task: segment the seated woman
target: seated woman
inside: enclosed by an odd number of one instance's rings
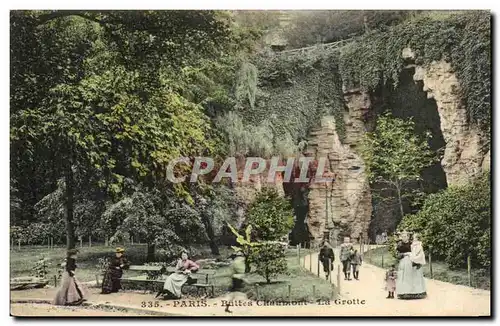
[[[158,297],[161,295],[166,295],[172,298],[180,298],[182,294],[181,288],[185,283],[189,281],[190,277],[189,276],[192,272],[196,272],[199,268],[197,264],[188,258],[188,254],[186,252],[182,252],[181,257],[178,261],[176,267],[176,271],[170,275],[168,277],[165,281],[163,289],[155,296]]]
[[[110,262],[107,270],[104,276],[102,286],[102,294],[117,293],[121,288],[121,278],[124,270],[129,268],[129,263],[127,259],[123,255],[126,249],[120,248],[116,248],[115,257],[112,258]]]

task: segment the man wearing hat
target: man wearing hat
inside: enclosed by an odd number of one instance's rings
[[[350,243],[350,238],[351,237],[348,236],[344,237],[344,241],[341,245],[340,252],[340,259],[342,263],[343,267],[343,271],[345,278],[345,280],[351,280],[350,276],[351,262],[353,251],[353,246],[351,242]]]
[[[329,244],[327,241],[324,241],[322,248],[320,250],[319,255],[319,259],[322,263],[325,274],[326,279],[328,279],[330,274],[333,269],[333,265],[334,263],[335,257],[333,249]]]
[[[130,264],[127,259],[123,255],[126,249],[118,247],[115,252],[115,257],[112,258],[109,264],[108,269],[104,276],[102,287],[102,294],[107,294],[117,292],[121,289],[121,284],[120,280],[122,276],[124,269],[128,269]]]

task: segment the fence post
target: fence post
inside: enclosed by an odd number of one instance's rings
[[[50,249],[50,236],[47,237],[48,243],[47,244],[47,248]]]
[[[340,297],[341,289],[341,285],[340,281],[341,283],[340,270],[340,266],[338,266],[337,271],[337,292]]]
[[[58,276],[54,275],[54,287],[57,287],[57,277]]]
[[[382,250],[381,263],[381,267],[384,268],[384,253]]]
[[[430,275],[431,280],[433,277],[432,260],[432,254],[430,249],[429,252],[429,261]]]
[[[291,284],[288,284],[288,294],[289,302],[291,302]]]
[[[21,250],[21,240],[18,240],[18,250]]]
[[[468,278],[468,282],[470,287],[472,286],[471,277],[471,258],[469,254],[467,257],[467,262]]]
[[[300,248],[298,244],[296,246],[297,252],[298,264],[300,267]]]
[[[313,299],[315,299],[316,295],[316,289],[314,283],[312,286],[313,295]]]
[[[332,275],[331,277],[332,272],[331,268],[332,264],[332,262],[330,258],[328,260],[328,268],[329,272],[328,277],[331,284]]]
[[[81,236],[79,237],[80,243],[80,248],[83,248],[83,237]]]
[[[91,235],[89,235],[89,247],[93,246],[92,245],[92,242]]]
[[[51,249],[54,249],[54,244],[53,237],[51,237]]]

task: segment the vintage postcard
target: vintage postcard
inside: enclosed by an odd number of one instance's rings
[[[491,316],[491,169],[491,15],[490,11],[374,10],[106,10],[11,10],[10,23],[10,313],[14,317],[163,316],[295,316],[352,317]]]

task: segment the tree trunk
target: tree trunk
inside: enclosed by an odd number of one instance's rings
[[[72,167],[71,160],[68,160],[65,169],[66,196],[66,212],[65,217],[66,227],[67,249],[74,249],[76,245],[73,219],[74,215],[74,180]]]
[[[205,227],[207,235],[209,239],[209,245],[211,249],[211,253],[214,255],[220,255],[220,254],[217,243],[216,243],[212,225],[209,215],[205,210],[201,215],[202,221]]]
[[[147,261],[150,262],[154,262],[155,260],[155,244],[149,244],[148,242],[147,247]]]
[[[400,186],[398,185],[396,185],[398,199],[399,209],[400,207],[401,219],[402,219],[404,215],[403,205],[402,202]]]

